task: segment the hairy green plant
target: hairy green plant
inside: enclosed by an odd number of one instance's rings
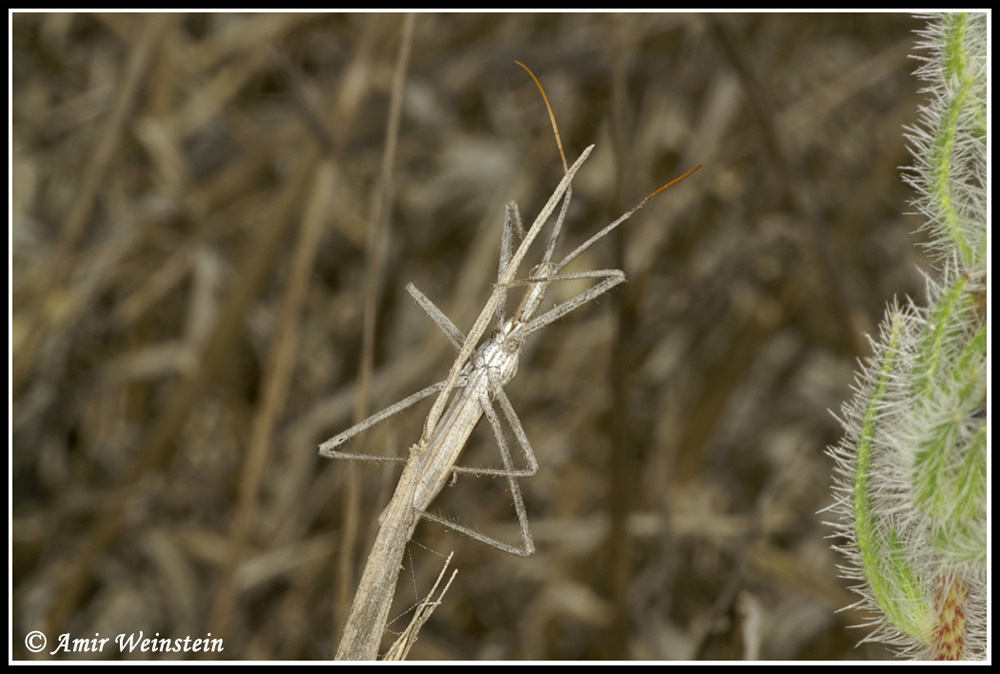
[[[857,378],[854,398],[841,410],[846,437],[830,451],[837,464],[833,526],[848,542],[837,547],[846,557],[844,576],[861,582],[853,588],[863,598],[855,605],[871,610],[873,631],[865,638],[895,645],[902,656],[926,659],[983,659],[986,651],[987,544],[987,200],[986,177],[987,135],[987,18],[985,14],[947,14],[930,17],[928,27],[920,32],[921,67],[915,73],[927,83],[928,102],[921,107],[918,125],[906,131],[915,162],[906,178],[919,194],[914,203],[925,217],[937,277],[927,277],[928,306],[894,303],[888,307],[874,351]]]

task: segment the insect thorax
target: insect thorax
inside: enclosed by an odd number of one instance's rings
[[[508,321],[503,328],[496,331],[491,339],[480,347],[473,361],[475,368],[485,374],[489,382],[502,387],[511,381],[517,372],[519,356],[523,340],[517,327]]]

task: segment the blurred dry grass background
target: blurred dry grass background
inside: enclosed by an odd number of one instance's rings
[[[495,279],[504,202],[515,199],[529,223],[562,173],[543,102],[515,58],[529,65],[547,88],[571,162],[590,142],[598,146],[576,180],[564,252],[660,185],[703,160],[705,169],[651,202],[615,236],[595,246],[574,268],[623,267],[630,281],[530,340],[509,393],[542,465],[538,475],[522,481],[538,552],[517,559],[428,523],[420,524],[396,593],[400,613],[427,591],[447,552],[454,550],[459,576],[410,655],[412,659],[828,659],[888,657],[847,627],[864,616],[833,611],[850,602],[818,510],[829,504],[830,461],[822,452],[841,435],[834,417],[888,299],[922,293],[915,229],[897,167],[910,163],[901,134],[920,102],[908,55],[920,21],[904,15],[417,15],[409,57],[384,236],[369,243],[403,23],[401,15],[13,15],[13,655],[28,658],[23,636],[34,628],[83,636],[139,632],[197,639],[222,625],[226,659],[329,659],[366,551],[399,469],[321,460],[316,446],[355,420],[445,376],[453,354],[444,337],[403,290],[410,280],[467,331]],[[504,481],[464,476],[438,500],[442,510],[493,535],[517,536]],[[371,386],[358,403],[365,283],[372,247],[382,254]],[[428,403],[370,433],[361,448],[402,455],[417,437]],[[470,451],[495,465],[491,439],[480,427]],[[579,290],[567,283],[549,292],[553,303]]]

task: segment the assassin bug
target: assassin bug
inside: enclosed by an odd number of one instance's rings
[[[571,199],[573,178],[594,148],[591,144],[571,166],[567,166],[554,116],[543,88],[529,68],[518,62],[531,76],[541,92],[549,112],[565,171],[564,176],[513,252],[514,230],[521,230],[521,219],[515,202],[507,203],[496,285],[469,334],[465,336],[426,296],[410,283],[406,289],[444,333],[458,353],[448,378],[421,390],[321,444],[320,453],[325,457],[367,460],[403,460],[407,463],[390,503],[382,513],[380,527],[351,610],[337,655],[338,659],[373,659],[377,654],[378,638],[383,631],[406,544],[421,517],[433,520],[507,552],[525,557],[535,551],[517,478],[533,476],[538,471],[538,461],[504,388],[514,377],[525,338],[626,280],[623,270],[605,269],[566,274],[560,272],[583,252],[629,218],[655,196],[700,169],[700,165],[655,191],[557,262],[553,256]],[[499,541],[427,511],[428,507],[450,478],[459,473],[506,477],[513,498],[522,538],[520,547]],[[411,447],[406,460],[347,452],[336,449],[357,434],[434,394],[439,395],[425,422],[420,440]],[[503,468],[465,467],[455,465],[475,425],[485,415],[499,445]],[[536,316],[548,287],[554,282],[583,278],[600,279],[596,285]],[[561,206],[541,260],[523,280],[514,278],[530,247],[561,201]],[[498,403],[503,417],[512,430],[528,467],[515,469],[494,403]],[[504,314],[508,292],[521,285],[527,288],[515,311],[508,317]],[[479,344],[491,323],[494,329],[488,339]]]

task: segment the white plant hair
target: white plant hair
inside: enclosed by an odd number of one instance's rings
[[[854,398],[843,405],[840,417],[846,432],[842,442],[828,451],[836,463],[835,502],[829,509],[845,561],[840,570],[861,597],[854,606],[871,612],[865,640],[891,644],[902,657],[922,659],[984,659],[987,647],[987,372],[987,133],[986,48],[987,16],[983,14],[946,14],[931,17],[917,44],[922,64],[915,73],[924,81],[928,101],[920,109],[920,123],[906,131],[915,162],[904,178],[919,194],[913,203],[924,218],[936,274],[926,276],[928,305],[892,302],[880,327],[880,335],[856,379]]]

